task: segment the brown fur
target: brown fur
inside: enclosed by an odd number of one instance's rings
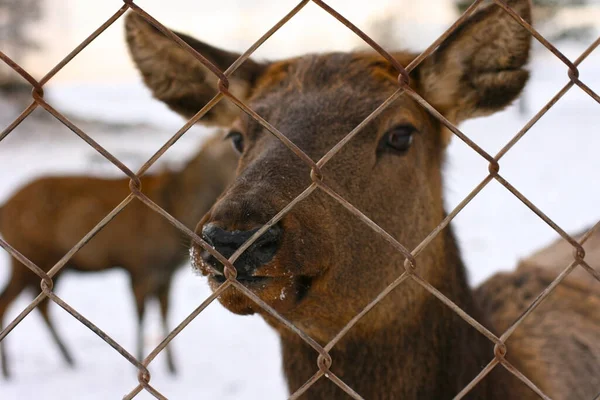
[[[522,260],[519,264],[519,269],[538,268],[545,270],[550,275],[555,277],[563,271],[574,259],[574,251],[573,246],[563,239],[559,239],[542,249]],[[596,229],[586,241],[583,245],[585,252],[585,262],[600,273],[600,229]],[[581,267],[577,267],[566,279],[572,284],[579,285],[583,285],[591,290],[600,287],[595,285],[599,283],[595,278]],[[572,236],[579,241],[589,229]]]
[[[322,344],[329,342],[348,322],[403,271],[404,257],[324,192],[317,189],[279,222],[284,235],[272,260],[253,273],[264,283],[246,283],[252,291],[294,324]],[[393,292],[354,326],[332,350],[332,371],[366,399],[446,399],[455,395],[475,377],[494,356],[491,342],[410,279]],[[355,137],[323,168],[324,180],[333,189],[408,248],[415,248],[444,218],[441,171],[447,137],[439,122],[408,96],[402,96]],[[305,56],[263,65],[259,75],[245,82],[251,87],[240,98],[316,161],[397,90],[397,75],[381,56],[365,53],[331,53]],[[454,123],[500,110],[516,98],[527,80],[526,64],[530,46],[529,34],[494,4],[473,16],[412,73],[410,86]],[[263,225],[309,185],[309,168],[261,126],[245,114],[220,114],[220,122],[244,134],[244,147],[236,181],[197,226],[199,235],[207,222],[229,231],[246,231]],[[471,292],[452,232],[448,227],[417,257],[417,272],[476,319],[498,332],[505,328],[497,316],[515,320],[519,313],[494,312],[487,306],[497,295],[504,304],[512,300],[485,286],[482,294]],[[590,385],[582,383],[580,393],[572,390],[573,381],[549,382],[562,377],[539,372],[526,351],[557,363],[573,348],[600,347],[590,341],[592,320],[584,313],[572,314],[585,341],[576,345],[572,338],[552,342],[555,351],[546,354],[536,339],[543,331],[529,337],[525,328],[521,345],[509,348],[509,360],[555,399],[573,399],[572,392],[591,397]],[[232,288],[218,298],[225,307],[238,314],[260,313],[281,335],[285,374],[292,393],[317,371],[317,353],[255,304]],[[127,24],[130,52],[148,54],[138,66],[144,76],[171,69],[196,68],[196,59],[183,66],[168,55],[180,52],[175,45],[165,46],[159,53],[141,43],[160,40],[140,17],[129,15]],[[470,392],[469,399],[534,399],[537,395],[500,366]],[[403,155],[383,150],[377,145],[388,129],[410,123],[416,130],[411,148]],[[320,379],[303,397],[311,399],[341,399],[347,396],[328,379]],[[562,307],[548,317],[544,304],[527,325],[556,327],[568,307]],[[571,360],[564,366],[581,379],[591,379],[589,366]],[[213,290],[219,286],[218,271],[196,257]],[[525,0],[507,2],[528,21],[531,4]],[[231,53],[209,52],[219,69],[228,67]],[[406,66],[414,54],[399,52],[393,55]],[[520,292],[512,277],[505,284]],[[141,42],[129,39],[137,35],[148,37]],[[187,41],[201,52],[204,45]],[[155,94],[161,89],[146,81]],[[575,296],[567,288],[562,296]]]
[[[198,111],[212,98],[218,93],[218,78],[187,51],[177,46],[152,26],[148,24],[135,24],[135,16],[127,19],[126,25],[127,39],[130,44],[130,52],[133,59],[142,71],[142,75],[146,84],[153,89],[153,93],[156,98],[164,102],[172,109],[188,118],[192,117]],[[252,84],[264,67],[260,64],[249,59],[230,79],[230,89],[236,96],[247,96]],[[238,55],[220,50],[185,35],[179,34],[186,42],[210,61],[214,62],[217,56],[224,71],[237,59]],[[237,113],[237,108],[226,100],[223,100],[204,117],[204,123],[220,125]],[[162,61],[156,64],[157,58]]]
[[[550,389],[548,393],[569,393],[572,399],[592,398],[593,394],[600,393],[600,348],[597,344],[600,336],[600,283],[581,267],[576,267],[530,317],[525,319],[506,344],[521,355],[527,368],[534,374],[530,377],[546,381]],[[566,240],[560,239],[521,261],[516,272],[511,274],[501,273],[491,278],[475,292],[483,307],[493,318],[491,322],[501,332],[505,330],[514,322],[515,316],[521,315],[538,295],[551,284],[554,279],[569,266],[574,259],[573,247]],[[585,261],[598,272],[600,265],[600,231],[595,231],[583,245],[586,252]],[[584,232],[572,236],[579,241]],[[569,368],[576,364],[580,368]]]
[[[85,177],[46,177],[35,180],[15,193],[1,208],[0,230],[5,240],[42,269],[48,270],[113,209],[130,194],[129,179],[105,179]],[[143,354],[141,324],[146,300],[155,297],[159,300],[165,332],[171,279],[176,268],[182,264],[187,256],[185,237],[166,220],[135,198],[130,204],[66,263],[68,268],[84,272],[102,271],[114,267],[122,267],[130,276],[139,319],[137,357],[142,360]],[[211,206],[233,177],[238,158],[231,145],[218,135],[208,142],[196,156],[179,172],[145,176],[141,178],[143,191],[160,206],[188,227],[192,227]],[[40,278],[12,258],[12,273],[8,285],[0,295],[0,322],[11,302],[26,288],[39,292]],[[47,311],[47,301],[38,306],[55,340],[66,359],[72,363],[70,356],[51,323]],[[3,372],[7,376],[8,370],[5,352],[2,351]],[[167,350],[169,368],[175,370],[170,350]],[[55,283],[61,275],[54,276]]]

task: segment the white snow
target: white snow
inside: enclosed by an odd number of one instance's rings
[[[600,187],[598,183],[600,136],[600,106],[575,86],[502,160],[500,173],[551,218],[568,231],[578,230],[600,220]],[[286,393],[281,367],[277,336],[259,317],[233,316],[215,301],[172,342],[180,375],[169,377],[162,355],[151,364],[151,384],[170,399],[206,398],[211,399],[282,399]],[[5,339],[14,376],[9,382],[0,380],[0,398],[4,400],[41,398],[48,399],[119,399],[137,385],[136,370],[115,351],[63,310],[53,304],[51,314],[77,361],[76,369],[67,369],[35,310]],[[472,280],[477,284],[498,270],[511,269],[518,259],[558,236],[550,228],[498,183],[492,182],[457,216],[454,224]],[[150,118],[159,128],[145,126],[119,131],[90,124],[84,130],[133,168],[139,167],[183,123],[150,98],[138,82],[125,86],[102,87],[88,86],[56,87],[51,101],[60,109],[111,121],[139,122]],[[4,201],[16,188],[36,176],[48,174],[89,173],[115,176],[121,172],[95,155],[94,151],[51,117],[40,122],[27,121],[0,144],[0,202]],[[99,274],[77,274],[65,272],[55,292],[131,352],[135,349],[135,322],[133,304],[125,274],[116,270]],[[494,155],[567,81],[567,68],[551,56],[542,56],[533,64],[534,77],[527,91],[528,110],[526,117],[520,116],[514,107],[501,114],[463,124],[462,130],[485,150]],[[445,184],[448,209],[459,203],[487,174],[487,162],[456,138],[451,143]],[[210,293],[204,279],[193,275],[188,264],[177,275],[173,286],[170,326],[174,327],[192,312]],[[177,165],[192,153],[204,136],[205,129],[195,128],[165,154],[157,167]],[[581,79],[598,93],[600,89],[600,56],[599,52],[581,65]],[[148,353],[161,339],[157,308],[152,306],[148,312],[145,343]],[[32,298],[24,294],[10,307],[5,323],[13,319]],[[8,255],[0,251],[0,288],[8,277]],[[0,125],[5,126],[18,114],[19,110],[2,107]],[[148,399],[152,396],[142,393],[137,398]],[[572,55],[583,49],[570,49]]]

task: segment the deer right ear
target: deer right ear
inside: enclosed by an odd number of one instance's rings
[[[504,108],[517,98],[528,80],[528,72],[525,68],[529,55],[531,44],[531,34],[496,3],[480,10],[470,17],[443,42],[435,52],[418,67],[420,90],[424,98],[453,123],[457,123],[470,118],[491,114]],[[527,22],[531,21],[531,7],[530,0],[506,0],[507,4]]]
[[[154,96],[168,105],[171,109],[189,119],[195,114],[218,93],[218,77],[208,69],[189,52],[167,37],[136,13],[131,12],[126,17],[125,25],[126,37],[130,53],[146,84],[151,90]],[[254,83],[267,66],[248,59],[229,78],[229,90],[238,98],[243,101],[249,97]],[[175,32],[180,38],[224,72],[240,55],[213,47],[186,35]],[[224,126],[230,125],[240,112],[239,108],[224,98],[200,120],[201,123]]]

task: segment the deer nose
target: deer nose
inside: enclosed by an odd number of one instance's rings
[[[238,278],[251,277],[258,268],[271,261],[279,248],[283,232],[281,226],[277,224],[266,231],[235,261],[234,266],[238,272]],[[202,228],[202,236],[205,241],[226,258],[228,258],[243,244],[254,234],[260,229],[258,228],[247,231],[228,231],[210,222]],[[218,271],[223,273],[224,266],[210,255],[208,262]]]

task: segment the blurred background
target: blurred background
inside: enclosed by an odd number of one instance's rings
[[[185,122],[152,97],[142,84],[127,54],[121,18],[45,85],[46,100],[132,169],[137,169]],[[598,184],[600,136],[600,105],[575,85],[502,160],[500,173],[561,227],[572,233],[583,229],[600,220],[600,188]],[[276,336],[259,317],[235,317],[215,302],[172,342],[179,374],[168,376],[161,356],[151,364],[152,384],[169,398],[252,399],[281,399],[286,394]],[[107,399],[120,398],[137,384],[136,371],[126,360],[59,307],[51,305],[51,314],[76,360],[75,369],[66,368],[37,312],[32,313],[5,339],[14,376],[10,381],[0,380],[0,399]],[[123,5],[120,0],[0,0],[0,49],[39,79]],[[495,272],[512,269],[521,257],[557,238],[557,234],[501,185],[491,182],[456,218],[454,224],[473,284],[479,284]],[[37,176],[70,174],[117,177],[122,173],[48,113],[38,109],[0,143],[0,204],[21,186]],[[289,0],[222,0],[215,2],[184,0],[140,0],[135,2],[165,25],[226,49],[242,52],[297,4]],[[388,49],[423,50],[454,22],[471,2],[464,0],[331,0],[327,3]],[[55,292],[130,351],[135,349],[135,314],[126,274],[117,269],[101,273],[81,275],[66,271]],[[460,129],[483,148],[494,155],[568,82],[567,67],[543,46],[536,44],[531,64],[532,78],[521,100],[501,114],[465,123]],[[366,47],[356,35],[311,2],[256,52],[257,59],[276,59],[311,52],[360,49]],[[600,35],[600,0],[535,0],[535,27],[573,61]],[[456,138],[449,147],[445,186],[448,211],[457,205],[487,174],[487,162]],[[177,274],[171,293],[170,327],[179,323],[210,294],[206,283],[185,265]],[[0,130],[9,125],[31,102],[30,85],[3,63],[0,67]],[[161,158],[152,170],[177,169],[192,156],[211,131],[195,126]],[[600,94],[600,49],[580,65],[580,79]],[[145,344],[148,351],[162,340],[156,306],[147,312]],[[25,293],[10,308],[4,320],[8,324],[33,298]],[[9,256],[0,250],[0,289],[5,285],[9,272]],[[137,398],[151,398],[142,392]]]

